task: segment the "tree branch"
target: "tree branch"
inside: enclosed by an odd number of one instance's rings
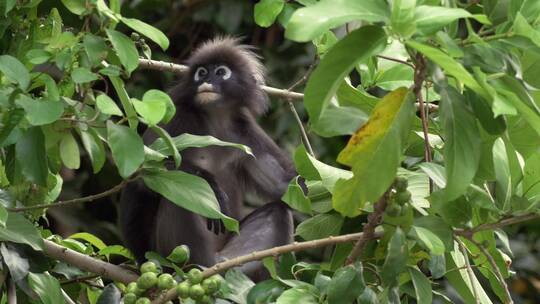
[[[10,207],[5,209],[11,212],[20,212],[39,209],[43,209],[63,206],[81,203],[94,201],[111,195],[118,192],[124,188],[127,184],[135,179],[136,178],[125,180],[120,183],[112,188],[101,193],[79,198],[63,201],[58,201],[55,203],[46,204],[42,204],[24,207]]]
[[[109,279],[126,284],[138,280],[138,275],[119,266],[105,262],[75,251],[59,245],[48,240],[44,240],[44,253],[54,259],[62,261],[72,265],[82,270],[94,273]]]
[[[291,244],[272,248],[265,250],[234,258],[217,264],[203,271],[203,277],[206,278],[231,268],[253,261],[261,260],[267,257],[271,257],[290,252],[300,251],[342,243],[345,243],[361,239],[363,237],[363,233],[354,233],[338,236],[331,236],[327,238],[303,242],[295,242]],[[174,299],[177,298],[176,288],[174,288],[161,295],[152,302],[152,304],[161,304]],[[373,233],[372,239],[378,238],[382,236],[382,233]]]
[[[368,217],[367,221],[363,228],[363,235],[357,242],[350,253],[345,262],[345,266],[351,264],[359,257],[368,241],[372,239],[375,232],[375,228],[379,225],[382,219],[383,214],[387,206],[388,196],[388,192],[387,190],[375,205],[374,210]]]
[[[458,237],[455,238],[458,243],[464,257],[466,267],[469,278],[469,279],[475,300],[475,304],[480,304],[480,301],[476,287],[474,279],[475,277],[473,270],[470,263],[468,253],[466,248],[462,241],[457,238]]]
[[[139,61],[139,66],[140,68],[171,72],[177,74],[182,74],[186,72],[188,68],[184,65],[181,65],[168,62],[152,60],[140,58]],[[265,85],[261,85],[262,90],[266,92],[269,95],[285,99],[285,100],[289,99],[295,101],[302,101],[304,97],[304,94],[287,90],[271,87]],[[437,111],[439,106],[432,104],[426,104],[430,111]],[[416,103],[417,110],[420,104]]]

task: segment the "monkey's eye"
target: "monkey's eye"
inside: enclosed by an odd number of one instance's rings
[[[225,80],[229,79],[231,77],[232,71],[227,66],[223,65],[219,66],[215,69],[215,74],[218,76],[220,76]]]
[[[195,81],[199,81],[201,78],[205,77],[208,73],[207,69],[203,67],[198,67],[194,75],[194,79]]]

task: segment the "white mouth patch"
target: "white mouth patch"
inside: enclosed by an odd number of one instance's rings
[[[196,95],[196,101],[201,104],[205,104],[213,102],[219,99],[220,98],[220,94],[213,92],[201,92]]]
[[[206,83],[201,84],[197,89],[196,101],[201,104],[205,104],[216,101],[220,96],[220,94],[219,94],[214,91],[213,85],[205,82]]]

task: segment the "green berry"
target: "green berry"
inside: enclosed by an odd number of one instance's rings
[[[173,275],[171,275],[167,273],[163,273],[165,274],[161,274],[158,278],[158,284],[157,282],[158,289],[163,290],[170,289],[174,287],[176,283],[176,282],[172,276]]]
[[[187,277],[191,284],[199,284],[203,280],[202,271],[196,268],[193,268],[188,272]]]
[[[410,201],[412,196],[410,191],[402,191],[404,192],[400,192],[396,193],[396,202],[402,205]]]
[[[395,188],[397,192],[402,192],[406,190],[408,186],[408,181],[406,178],[402,177],[396,177],[395,182]]]
[[[141,275],[137,281],[137,288],[145,290],[154,287],[158,282],[157,274],[152,272],[146,272]]]
[[[140,37],[138,33],[134,32],[132,32],[131,35],[131,39],[135,41],[140,39]]]
[[[127,286],[125,292],[128,293],[136,293],[137,289],[138,289],[137,284],[136,282],[130,282]]]
[[[154,262],[148,261],[144,263],[140,266],[140,269],[141,273],[145,273],[150,272],[159,273],[159,271],[156,264]]]
[[[401,214],[401,210],[402,210],[401,206],[400,206],[396,204],[392,204],[386,208],[386,213],[388,216],[395,217],[399,216]]]
[[[151,304],[151,303],[150,299],[146,297],[144,297],[137,299],[138,300],[134,303],[137,304]]]
[[[183,281],[177,285],[177,292],[179,297],[183,299],[188,298],[190,294],[190,285],[187,281]]]
[[[126,293],[123,299],[124,300],[124,304],[135,304],[137,300],[137,295],[133,293]]]
[[[197,301],[197,304],[199,303],[204,304],[211,304],[213,303],[212,298],[208,295],[204,295],[201,299]]]
[[[192,285],[189,289],[189,295],[191,299],[197,300],[201,299],[205,294],[205,290],[203,288],[200,284],[194,284],[196,285]]]
[[[180,245],[180,246],[175,247],[171,253],[167,258],[168,259],[173,262],[178,264],[182,264],[189,260],[190,254],[190,250],[188,246],[184,245]]]
[[[204,290],[205,290],[206,294],[211,295],[213,294],[219,290],[218,281],[212,279],[212,278],[208,278],[204,280],[203,279],[202,286]]]

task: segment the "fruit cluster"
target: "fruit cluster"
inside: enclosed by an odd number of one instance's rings
[[[388,216],[393,217],[397,217],[406,215],[412,207],[409,203],[410,203],[411,199],[411,192],[407,190],[408,184],[408,180],[403,177],[397,177],[394,183],[394,191],[391,193],[389,203],[385,211]]]
[[[127,285],[123,299],[123,304],[151,304],[151,299],[164,292],[171,289],[176,288],[180,298],[184,299],[189,298],[195,300],[197,304],[215,303],[213,299],[217,294],[221,286],[222,279],[218,274],[205,279],[203,277],[202,271],[196,268],[192,268],[187,274],[177,272],[176,277],[168,273],[162,273],[162,268],[152,261],[147,261],[140,266],[141,275],[136,282],[132,282]],[[176,247],[166,259],[178,265],[184,265],[189,259],[189,248],[184,245]]]

